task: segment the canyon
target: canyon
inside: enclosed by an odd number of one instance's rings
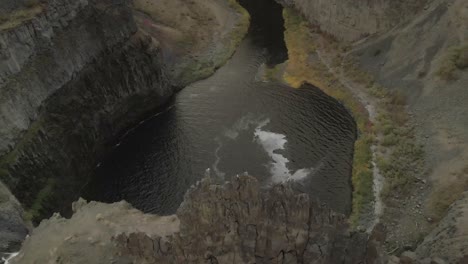
[[[176,214],[167,216],[144,214],[125,202],[109,204],[79,200],[70,208],[101,158],[105,156],[123,133],[149,115],[162,110],[175,94],[190,83],[210,76],[230,58],[247,32],[249,15],[236,1],[183,1],[49,0],[45,1],[3,1],[0,5],[0,214],[0,252],[17,250],[29,232],[14,263],[327,263],[468,263],[468,176],[466,168],[467,136],[466,102],[467,73],[468,3],[462,0],[364,1],[279,0],[281,4],[301,15],[288,20],[310,29],[309,54],[300,54],[308,65],[323,65],[321,77],[305,79],[332,96],[337,91],[328,91],[325,86],[342,86],[353,93],[354,102],[360,104],[375,127],[372,154],[373,165],[382,171],[384,190],[376,189],[373,200],[363,206],[362,214],[352,215],[358,224],[350,223],[347,215],[338,213],[306,194],[299,192],[293,183],[278,183],[265,190],[254,177],[242,175],[225,182],[210,173],[188,190]],[[387,124],[384,118],[388,105],[405,113],[404,122]],[[339,99],[358,121],[361,137],[366,133],[359,124],[359,116],[345,99]],[[286,74],[293,64],[291,44],[286,40],[290,57],[284,65]],[[393,159],[395,153],[406,159],[408,153],[419,156],[410,162]],[[382,213],[373,209],[382,194]],[[393,137],[407,147],[410,140],[413,144],[408,152]],[[47,220],[55,210],[68,218],[55,214]],[[394,102],[404,98],[404,103]]]

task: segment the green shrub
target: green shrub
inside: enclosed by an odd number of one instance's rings
[[[26,210],[24,217],[26,220],[33,221],[39,221],[43,208],[44,204],[46,204],[51,198],[53,194],[54,189],[56,186],[56,180],[52,178],[49,178],[46,182],[44,187],[40,190],[35,198],[33,203],[31,207]]]
[[[394,133],[390,133],[390,134],[384,136],[382,140],[381,144],[386,147],[393,146],[394,146],[398,143],[399,139]]]
[[[442,60],[439,69],[436,73],[441,79],[449,81],[457,79],[456,72],[459,69],[464,69],[468,67],[468,43],[464,44],[450,48],[447,53]]]

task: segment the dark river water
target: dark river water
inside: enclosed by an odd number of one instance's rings
[[[352,166],[353,145],[356,137],[356,126],[351,116],[343,106],[313,86],[307,85],[297,90],[279,83],[263,82],[260,73],[265,64],[271,65],[286,60],[287,54],[283,39],[283,21],[281,15],[281,7],[266,0],[262,1],[244,1],[252,16],[252,24],[250,32],[231,59],[211,77],[183,89],[164,110],[129,132],[95,171],[95,175],[82,194],[87,199],[109,202],[125,200],[143,211],[165,215],[174,213],[182,201],[185,191],[205,174],[206,169],[210,168],[212,173],[228,180],[231,176],[246,172],[258,178],[266,189],[271,184],[291,180],[299,190],[313,195],[339,212],[350,213],[351,191],[350,178]]]

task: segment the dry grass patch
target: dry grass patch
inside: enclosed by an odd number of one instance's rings
[[[432,217],[437,220],[441,219],[446,213],[451,204],[452,204],[459,199],[462,198],[464,192],[468,191],[468,166],[461,171],[454,174],[455,179],[447,183],[441,184],[435,187],[435,189],[431,195],[429,202],[428,208]]]
[[[468,68],[468,43],[464,43],[464,44],[450,48],[447,53],[444,57],[436,74],[442,79],[448,81],[455,80],[458,78],[457,73],[458,70],[462,70]]]
[[[27,8],[23,9],[16,10],[10,13],[11,14],[0,15],[0,31],[7,30],[14,28],[20,25],[25,22],[30,20],[36,16],[43,11],[43,6],[37,1],[28,1]]]

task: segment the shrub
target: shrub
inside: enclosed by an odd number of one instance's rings
[[[460,48],[458,59],[456,60],[455,64],[459,69],[463,69],[468,68],[468,43]]]
[[[39,0],[26,0],[24,3],[25,6],[29,8],[36,6],[39,4]]]
[[[390,99],[390,103],[396,105],[402,106],[406,105],[406,97],[400,92],[396,91],[392,93]]]
[[[399,139],[394,133],[391,133],[385,136],[384,137],[381,143],[382,145],[386,147],[390,146],[394,146],[398,143]]]
[[[2,24],[8,21],[8,16],[5,14],[0,14],[0,24]]]
[[[450,206],[452,204],[463,196],[463,193],[468,190],[468,166],[460,173],[455,174],[457,178],[448,184],[442,185],[435,189],[429,200],[429,207],[431,214],[432,218],[438,219],[442,218]]]
[[[435,73],[442,79],[448,81],[457,79],[456,73],[457,69],[464,69],[468,67],[468,43],[464,44],[450,48],[447,53],[442,60],[439,70]]]

